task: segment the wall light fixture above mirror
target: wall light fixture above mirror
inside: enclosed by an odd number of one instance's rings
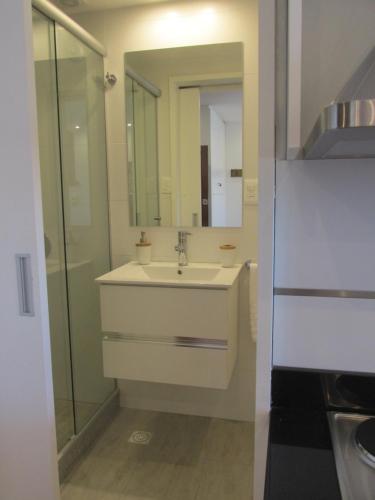
[[[242,174],[243,56],[242,43],[218,44],[125,53],[127,146],[130,226],[219,227],[240,227],[242,223]]]

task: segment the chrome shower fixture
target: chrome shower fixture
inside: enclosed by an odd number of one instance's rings
[[[112,87],[116,84],[117,80],[117,78],[114,74],[110,74],[108,71],[105,76],[105,87],[108,88]]]

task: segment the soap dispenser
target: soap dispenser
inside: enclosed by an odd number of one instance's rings
[[[146,237],[146,233],[142,230],[140,239],[138,243],[136,243],[136,250],[137,260],[139,264],[144,265],[149,264],[151,260],[151,243],[147,241]]]

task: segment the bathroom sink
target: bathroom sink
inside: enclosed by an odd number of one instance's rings
[[[152,280],[168,280],[191,281],[205,281],[203,282],[211,281],[216,278],[220,270],[219,269],[205,268],[189,267],[187,266],[180,268],[176,266],[171,267],[163,266],[158,266],[143,266],[143,272]]]
[[[187,266],[180,267],[174,262],[153,262],[147,265],[141,265],[136,262],[130,262],[96,279],[96,281],[102,284],[122,284],[148,286],[172,286],[210,288],[230,288],[235,281],[241,269],[240,264],[231,268],[223,268],[220,264],[202,263],[191,263]]]

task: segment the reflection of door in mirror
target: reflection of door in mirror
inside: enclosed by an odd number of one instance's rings
[[[179,166],[178,171],[177,221],[179,226],[197,226],[201,225],[201,187],[200,132],[200,95],[199,88],[183,88],[178,91],[177,111],[178,115],[177,124],[178,135],[177,148],[178,153],[177,160]]]
[[[128,168],[130,220],[132,225],[147,226],[155,226],[160,224],[159,205],[158,165],[157,142],[157,112],[156,97],[133,78],[126,75],[126,104],[128,156]]]
[[[202,227],[206,227],[209,226],[210,213],[209,210],[209,156],[208,145],[201,145],[201,194],[202,216]]]
[[[178,137],[177,141],[178,183],[178,201],[177,222],[178,226],[192,226],[213,227],[240,226],[242,218],[242,186],[241,177],[230,177],[231,170],[240,168],[242,164],[242,89],[240,85],[230,85],[217,83],[218,85],[182,87],[178,89],[177,110],[178,117],[177,122]]]

